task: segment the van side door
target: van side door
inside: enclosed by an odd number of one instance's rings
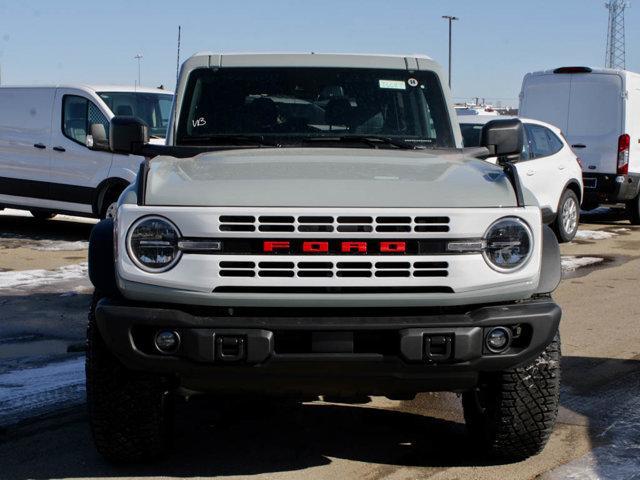
[[[0,98],[0,203],[47,208],[52,205],[48,204],[49,195],[49,163],[51,131],[51,112],[54,99],[54,88],[3,88]]]
[[[95,123],[103,123],[107,132],[109,127],[109,117],[85,91],[61,88],[57,89],[52,124],[52,147],[50,168],[51,188],[65,193],[67,201],[77,204],[77,210],[90,213],[96,187],[107,177],[112,163],[113,153],[91,150],[86,146],[87,135],[90,135],[90,124]]]

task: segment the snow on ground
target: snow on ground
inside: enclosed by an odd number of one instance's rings
[[[575,240],[603,240],[611,238],[617,236],[617,233],[607,231],[597,230],[580,230],[576,233]]]
[[[601,263],[605,259],[597,257],[589,257],[567,256],[562,256],[561,262],[562,266],[562,271],[567,272],[575,271],[580,268]]]
[[[88,263],[82,263],[80,264],[68,265],[52,270],[29,270],[0,272],[0,288],[14,288],[18,287],[29,288],[37,287],[63,281],[76,279],[87,278]]]
[[[67,241],[45,240],[40,240],[37,244],[32,246],[30,244],[29,248],[40,251],[78,251],[87,250],[89,245],[89,241]]]
[[[77,222],[82,223],[97,223],[96,219],[59,214],[55,216],[53,220],[48,221],[53,221],[60,220]],[[0,211],[0,216],[8,216],[27,217],[32,218],[32,215],[27,211],[23,210],[11,209],[7,208],[7,209]]]
[[[39,367],[11,371],[0,375],[0,426],[5,426],[64,407],[81,403],[85,398],[84,357],[77,357],[72,359],[61,362],[47,364]]]

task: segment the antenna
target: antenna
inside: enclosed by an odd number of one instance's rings
[[[180,61],[180,54],[181,34],[181,27],[179,24],[178,29],[177,52],[177,56],[176,77],[176,91],[177,89],[179,77]]]
[[[625,37],[625,11],[630,5],[627,0],[613,0],[604,4],[608,11],[608,24],[607,41],[605,59],[605,68],[620,69],[624,70],[626,66]]]

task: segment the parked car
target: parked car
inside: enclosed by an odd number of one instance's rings
[[[89,417],[97,450],[113,461],[136,460],[162,454],[168,443],[171,398],[186,392],[214,392],[238,395],[384,395],[397,399],[411,399],[419,392],[445,390],[461,393],[466,420],[476,449],[511,462],[540,452],[551,434],[558,410],[560,355],[558,327],[562,311],[550,297],[561,278],[559,245],[551,229],[543,224],[536,198],[521,189],[510,163],[504,167],[464,155],[456,114],[440,66],[425,56],[298,54],[209,54],[192,56],[182,67],[166,145],[152,150],[159,155],[144,162],[134,184],[121,195],[115,220],[102,220],[91,233],[88,273],[96,289],[89,317],[86,372]],[[485,146],[505,157],[522,152],[522,123],[506,120],[485,127]],[[110,150],[145,154],[146,126],[129,118],[112,118]],[[303,108],[290,108],[297,98]]]
[[[566,141],[561,131],[550,124],[530,119],[522,118],[524,126],[524,143],[523,150],[515,165],[521,182],[537,199],[542,210],[544,223],[552,225],[560,242],[569,242],[574,238],[578,228],[580,213],[580,206],[583,196],[583,181],[580,161]],[[490,117],[477,116],[459,118],[465,147],[479,146],[482,129],[486,123],[497,118],[505,119],[515,117]]]
[[[30,210],[35,218],[48,219],[62,212],[85,216],[104,217],[111,214],[117,198],[135,177],[142,157],[92,150],[86,144],[92,141],[91,124],[101,125],[104,136],[108,137],[109,121],[115,115],[137,116],[148,125],[152,143],[164,143],[173,95],[165,90],[134,87],[69,85],[53,87],[0,87],[0,208],[7,207]]]
[[[640,123],[638,119],[640,112],[640,75],[623,70],[595,69],[584,67],[563,67],[552,70],[529,73],[524,77],[520,99],[520,116],[540,120],[555,125],[565,133],[569,143],[581,158],[584,168],[584,179],[585,195],[583,209],[591,209],[603,203],[625,203],[631,222],[640,225]]]

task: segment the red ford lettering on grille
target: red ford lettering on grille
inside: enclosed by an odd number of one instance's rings
[[[329,250],[329,242],[313,241],[304,241],[302,247],[303,252],[308,253],[327,253]]]
[[[367,242],[358,241],[348,242],[341,242],[341,253],[367,253]]]
[[[264,241],[263,248],[264,252],[284,251],[288,251],[290,248],[290,241]]]
[[[406,242],[398,242],[396,241],[394,242],[385,241],[380,243],[380,253],[402,253],[406,252]]]

